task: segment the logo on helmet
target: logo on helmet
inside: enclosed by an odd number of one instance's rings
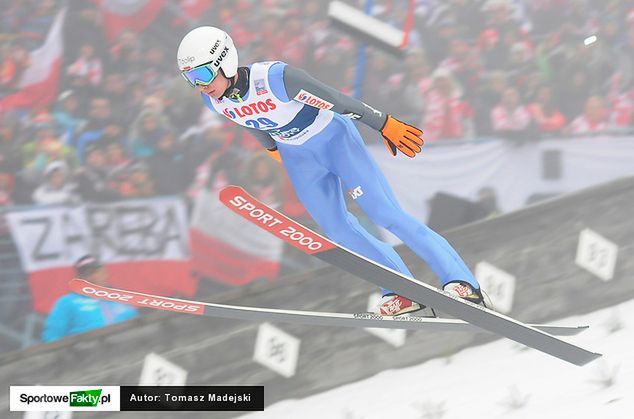
[[[217,49],[220,45],[220,40],[217,40],[210,50],[210,54],[213,55],[216,51]]]
[[[229,51],[229,48],[225,46],[223,50],[220,54],[218,58],[213,62],[214,67],[218,68],[222,62],[223,60],[227,55]]]
[[[178,61],[179,65],[184,66],[185,66],[195,60],[195,57],[191,56],[187,56],[189,57],[182,58],[178,58]]]

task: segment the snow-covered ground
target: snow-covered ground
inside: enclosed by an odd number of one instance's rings
[[[533,350],[527,350],[514,342],[504,339],[488,344],[464,350],[449,358],[432,360],[409,368],[384,371],[370,378],[300,400],[286,400],[267,407],[265,411],[244,415],[242,419],[270,419],[290,418],[313,419],[494,419],[624,419],[634,417],[634,300],[586,315],[564,319],[553,323],[565,325],[591,325],[590,330],[564,339],[605,355],[601,358],[581,368]]]

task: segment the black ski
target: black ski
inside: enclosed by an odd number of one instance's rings
[[[89,297],[128,304],[133,306],[187,314],[254,321],[266,321],[323,326],[354,327],[367,327],[391,329],[404,329],[415,330],[477,332],[478,328],[464,321],[457,319],[444,319],[432,317],[423,317],[407,316],[391,317],[368,313],[357,313],[351,314],[264,308],[231,305],[180,299],[136,292],[109,287],[100,286],[81,279],[74,279],[69,282],[69,286],[72,291]],[[588,328],[583,326],[572,327],[566,326],[533,325],[535,327],[553,334],[562,335],[575,335]]]
[[[489,331],[508,338],[576,365],[583,365],[601,356],[601,355],[564,341],[549,334],[504,315],[478,305],[473,304],[415,279],[410,278],[360,255],[335,243],[280,213],[254,198],[238,186],[229,186],[220,191],[220,201],[230,209],[244,218],[275,235],[300,250],[347,271],[358,277],[385,288],[390,289],[399,294]]]

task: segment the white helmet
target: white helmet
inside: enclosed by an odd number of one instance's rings
[[[225,77],[230,78],[236,75],[238,64],[238,56],[237,51],[230,36],[224,30],[209,26],[204,26],[193,29],[185,35],[178,48],[177,57],[178,65],[181,72],[210,62],[215,70],[222,69]]]

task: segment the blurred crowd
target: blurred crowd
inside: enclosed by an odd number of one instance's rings
[[[627,0],[588,1],[584,0],[431,0],[418,2],[417,18],[412,37],[413,47],[405,62],[405,69],[395,70],[386,56],[375,56],[373,72],[375,86],[382,86],[378,91],[367,91],[367,99],[378,104],[399,104],[393,111],[420,125],[427,140],[491,137],[535,139],[553,137],[627,133],[631,131],[634,93],[632,75],[634,36],[634,2]],[[391,14],[386,9],[384,19],[402,19],[403,10]],[[406,102],[394,98],[412,98]]]
[[[259,144],[245,131],[206,110],[193,92],[176,72],[175,52],[180,39],[192,26],[204,24],[222,27],[234,37],[242,64],[275,58],[308,70],[313,76],[346,93],[354,93],[358,43],[350,37],[330,27],[324,1],[248,0],[208,0],[206,10],[193,22],[177,10],[184,1],[168,1],[157,17],[141,34],[126,29],[111,41],[102,29],[99,2],[72,0],[0,0],[0,98],[16,92],[22,73],[29,63],[31,51],[41,45],[59,9],[67,7],[60,88],[55,103],[46,107],[13,110],[0,113],[0,205],[33,204],[70,204],[178,194],[190,197],[222,176],[270,194],[284,195],[278,168],[260,152]],[[634,106],[634,0],[417,0],[410,50],[404,59],[369,48],[362,100],[423,128],[426,141],[494,137],[517,139],[627,133],[631,131]],[[401,28],[407,11],[408,0],[374,1],[373,15]],[[347,1],[361,9],[365,1]]]

